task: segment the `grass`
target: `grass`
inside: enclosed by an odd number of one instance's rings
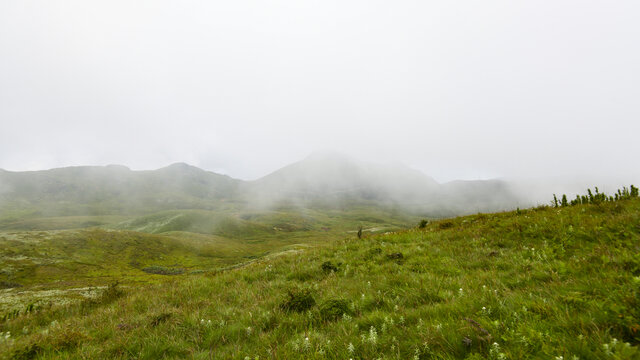
[[[39,308],[82,301],[110,283],[118,281],[125,287],[165,281],[168,275],[211,272],[241,267],[257,259],[324,243],[338,237],[343,237],[350,231],[364,224],[371,233],[404,227],[412,221],[408,218],[369,208],[375,222],[360,219],[367,209],[356,208],[344,212],[353,218],[342,219],[327,211],[315,211],[293,208],[274,211],[247,211],[241,212],[190,210],[168,211],[134,217],[96,216],[40,217],[36,214],[14,214],[0,222],[0,266],[0,316],[14,316],[29,306]],[[70,229],[75,225],[84,229]],[[67,230],[50,230],[58,228]]]
[[[640,200],[634,200],[559,208],[541,208],[494,214],[482,214],[431,222],[423,228],[369,236],[357,241],[354,234],[300,250],[256,259],[244,266],[210,272],[172,276],[139,288],[122,287],[123,293],[87,306],[82,303],[54,306],[6,320],[0,324],[0,354],[7,359],[101,358],[288,359],[296,358],[315,359],[506,359],[536,358],[555,359],[640,359]]]

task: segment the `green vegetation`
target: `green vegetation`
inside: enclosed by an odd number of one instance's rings
[[[205,210],[175,210],[134,217],[77,216],[50,218],[27,214],[27,220],[17,217],[5,218],[5,231],[0,233],[0,289],[10,289],[0,295],[0,317],[6,316],[13,317],[24,312],[28,306],[39,309],[72,302],[79,302],[96,295],[108,284],[119,281],[123,288],[164,281],[170,275],[216,272],[244,266],[258,259],[323,243],[335,238],[345,237],[360,226],[370,234],[401,229],[414,222],[414,218],[373,208],[354,207],[343,210],[311,210],[292,208],[282,208],[277,210],[236,212]],[[80,229],[67,229],[74,225],[97,221],[103,226]],[[30,230],[35,229],[49,229],[56,226],[66,230]]]
[[[154,266],[189,270],[180,275],[166,276],[136,271],[146,281],[144,286],[119,285],[93,290],[94,300],[24,309],[0,322],[0,357],[8,359],[100,358],[289,359],[482,359],[639,359],[640,351],[640,199],[630,195],[614,201],[591,201],[564,207],[542,207],[495,214],[481,214],[429,222],[421,228],[357,237],[358,225],[371,226],[360,217],[347,214],[340,231],[331,213],[315,214],[303,227],[296,221],[291,232],[260,226],[254,244],[263,236],[274,246],[267,256],[248,258],[238,265],[219,267],[220,257],[208,257],[193,249],[207,246],[209,238],[249,247],[253,243],[219,235],[214,228],[195,234],[185,230],[201,229],[193,221],[160,234],[144,234],[130,231],[78,230],[61,232],[4,234],[2,249],[16,249],[11,261],[18,263],[21,256],[35,257],[40,250],[79,259],[98,249],[113,249],[102,264],[113,262],[123,264],[139,258],[136,269]],[[321,239],[310,246],[287,247],[284,238],[311,239]],[[252,229],[256,217],[236,217],[237,232],[245,235],[244,225]],[[77,260],[70,273],[99,274],[84,269],[92,268]],[[29,289],[31,276],[15,276],[6,282],[19,282]],[[48,275],[73,281],[73,277],[52,270]],[[125,276],[112,266],[101,265],[112,275]],[[19,290],[14,288],[1,290],[3,296]],[[140,255],[116,256],[134,250]],[[44,280],[34,270],[35,282]],[[334,224],[330,231],[321,230],[328,224]]]
[[[595,187],[595,193],[591,189],[587,189],[587,195],[576,195],[576,198],[570,202],[567,199],[566,193],[562,195],[562,200],[560,204],[561,207],[589,204],[599,204],[605,202],[611,202],[639,197],[638,188],[631,184],[630,188],[623,187],[616,192],[615,195],[609,196],[604,193],[600,193],[598,187]],[[555,193],[553,203],[556,208],[559,206]]]

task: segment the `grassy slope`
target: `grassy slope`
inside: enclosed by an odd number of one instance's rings
[[[153,359],[161,358],[308,359],[511,358],[592,358],[639,359],[640,327],[640,200],[613,203],[471,216],[431,223],[426,229],[371,236],[363,240],[345,239],[300,251],[264,258],[240,269],[200,275],[181,275],[173,280],[137,289],[127,289],[121,298],[110,296],[85,306],[71,305],[25,315],[0,324],[1,331],[12,335],[0,343],[0,353],[9,358],[130,358]],[[289,289],[308,288],[318,304],[305,312],[287,312],[280,309]],[[327,300],[344,299],[348,305],[344,310],[352,315],[332,320],[324,318]],[[328,260],[339,266],[336,273],[323,273],[321,265]]]
[[[174,271],[197,272],[209,271],[245,263],[274,252],[279,252],[322,243],[336,237],[341,237],[363,225],[372,232],[401,228],[416,221],[367,208],[347,210],[341,218],[328,210],[318,211],[291,209],[235,213],[199,210],[174,210],[123,220],[123,217],[73,217],[16,219],[5,223],[5,231],[0,233],[0,317],[10,311],[22,310],[31,303],[38,306],[83,299],[77,294],[87,287],[103,286],[118,281],[125,286],[162,280],[162,276],[149,274],[142,270],[149,266],[161,266]],[[34,230],[32,229],[70,228],[79,224],[94,224],[101,221],[108,229]],[[1,289],[17,285],[21,286],[12,290]]]

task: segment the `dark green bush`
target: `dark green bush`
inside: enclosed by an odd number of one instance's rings
[[[400,264],[404,261],[404,257],[403,253],[399,252],[395,253],[388,254],[386,255],[387,259],[392,260],[394,260],[396,263]]]
[[[327,262],[322,263],[321,267],[322,267],[323,272],[327,273],[336,272],[338,271],[338,267],[330,261],[325,261]]]
[[[428,221],[426,219],[422,219],[419,223],[418,227],[421,229],[427,228],[425,227],[428,225]]]
[[[290,289],[288,292],[287,297],[280,306],[281,310],[290,311],[302,312],[310,309],[316,305],[316,302],[312,294],[310,289],[305,288],[301,289]]]

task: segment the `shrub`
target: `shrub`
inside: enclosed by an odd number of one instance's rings
[[[350,301],[343,299],[331,299],[323,302],[320,306],[319,312],[322,319],[327,321],[331,320],[335,320],[341,317],[345,314],[352,316],[354,314],[350,308]]]
[[[316,305],[315,299],[313,297],[310,289],[303,288],[305,289],[289,289],[287,297],[284,301],[280,306],[281,310],[290,311],[302,312],[310,309]]]
[[[419,223],[418,228],[422,229],[426,228],[427,224],[428,226],[428,221],[426,219],[422,219]]]
[[[404,257],[403,253],[399,252],[395,253],[387,254],[387,259],[391,260],[395,260],[396,263],[400,264],[404,261]]]
[[[338,271],[338,267],[335,265],[330,261],[325,261],[327,262],[322,263],[321,267],[322,267],[323,272],[327,273],[336,272]]]

